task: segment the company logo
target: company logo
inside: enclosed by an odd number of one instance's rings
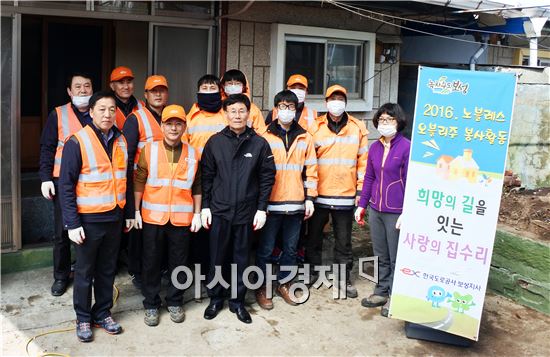
[[[469,87],[469,83],[465,83],[459,80],[447,81],[447,76],[442,76],[436,80],[429,79],[427,86],[431,89],[433,93],[447,95],[456,92],[465,95],[468,93]]]

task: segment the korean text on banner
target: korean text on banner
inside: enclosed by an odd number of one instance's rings
[[[420,324],[477,341],[497,222],[511,125],[516,83],[516,75],[507,73],[481,72],[420,67],[419,73],[410,158],[390,310],[390,317]]]

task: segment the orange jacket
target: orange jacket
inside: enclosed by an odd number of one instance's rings
[[[327,116],[326,114],[317,118],[317,128],[313,136],[317,155],[319,180],[318,195],[316,203],[322,206],[330,208],[350,208],[354,206],[356,196],[360,194],[366,169],[368,150],[368,131],[364,123],[348,114],[347,124],[336,134],[329,129]]]
[[[317,186],[318,182],[317,171],[317,160],[312,136],[301,127],[297,128],[300,132],[287,152],[283,141],[277,134],[270,131],[271,126],[268,126],[260,135],[268,141],[272,151],[276,168],[275,182],[272,189],[267,209],[268,212],[283,213],[291,213],[302,212],[305,210],[304,201],[306,196],[313,199],[317,196]]]
[[[113,143],[112,162],[109,158],[102,144],[99,140],[96,134],[90,126],[86,126],[73,135],[79,140],[82,159],[82,167],[76,187],[76,195],[77,211],[80,213],[100,213],[109,211],[113,209],[118,205],[120,208],[124,208],[126,201],[126,185],[127,163],[128,158],[126,141],[122,134]]]
[[[59,177],[62,158],[62,153],[65,141],[71,136],[82,128],[82,126],[78,118],[72,109],[71,102],[55,108],[57,115],[58,123],[58,142],[54,162],[53,172],[52,177]]]
[[[143,150],[147,163],[148,175],[143,195],[142,206],[142,217],[144,222],[157,225],[164,225],[169,222],[175,226],[190,226],[193,216],[193,207],[192,186],[198,166],[195,149],[187,143],[183,143],[182,150],[177,166],[173,170],[169,162],[163,142],[158,141],[147,143]]]
[[[117,107],[116,112],[116,117],[115,124],[121,131],[122,129],[126,120],[127,116],[125,116],[123,112]],[[135,111],[139,110],[144,108],[145,106],[144,102],[138,99],[137,104],[133,109],[132,112]]]
[[[139,158],[141,151],[146,144],[146,143],[156,141],[163,140],[164,137],[159,124],[158,123],[151,112],[145,107],[134,112],[138,123],[139,131],[139,140],[138,145],[134,159],[134,169],[136,169]]]
[[[212,113],[201,110],[195,102],[188,113],[187,116],[187,127],[186,132],[187,142],[192,145],[195,150],[197,150],[199,160],[206,143],[210,137],[223,129],[227,126],[227,119],[222,109],[216,113]]]
[[[304,106],[299,119],[298,124],[303,128],[308,131],[313,132],[315,131],[316,125],[317,111]],[[272,114],[272,118],[274,121],[277,117],[277,109],[273,107]]]

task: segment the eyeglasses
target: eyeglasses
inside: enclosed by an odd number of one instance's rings
[[[288,105],[283,103],[279,103],[277,106],[278,109],[281,110],[287,110],[285,109],[294,110],[292,111],[296,110],[296,105],[294,104],[288,104]]]
[[[393,117],[389,117],[389,116],[387,117],[379,117],[378,122],[384,124],[388,124],[393,123],[397,120]]]
[[[246,114],[248,112],[245,110],[238,110],[240,111],[234,110],[229,111],[227,112],[232,116],[236,116],[237,114],[241,115],[241,116]]]

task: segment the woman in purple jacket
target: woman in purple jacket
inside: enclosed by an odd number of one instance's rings
[[[410,147],[410,141],[400,133],[407,125],[404,112],[398,104],[386,103],[379,108],[373,119],[373,123],[382,136],[379,140],[371,145],[367,161],[367,167],[360,199],[355,215],[355,219],[360,225],[364,225],[365,208],[369,205],[369,218],[370,234],[373,246],[374,255],[378,257],[378,282],[373,293],[369,297],[362,299],[361,304],[366,307],[375,307],[382,306],[381,315],[386,317],[388,313],[398,244],[400,221],[403,206]]]

